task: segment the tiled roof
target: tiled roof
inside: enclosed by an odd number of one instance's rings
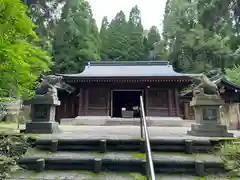
[[[83,72],[74,74],[58,74],[63,76],[64,77],[118,77],[172,77],[170,76],[179,77],[183,77],[181,76],[187,77],[187,75],[175,72],[173,69],[172,65],[170,65],[168,61],[140,61],[116,62],[106,61],[103,61],[99,62],[89,62],[87,66],[85,66],[85,68]]]

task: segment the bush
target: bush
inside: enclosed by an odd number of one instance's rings
[[[16,162],[25,154],[27,150],[30,145],[28,142],[28,138],[26,136],[22,135],[11,135],[1,134],[0,137],[0,179],[4,179],[8,177],[9,177],[10,173],[20,168],[17,164]]]
[[[219,154],[226,168],[226,169],[230,170],[230,173],[234,176],[240,176],[240,144],[227,143],[227,144],[222,145],[221,150],[220,148]]]

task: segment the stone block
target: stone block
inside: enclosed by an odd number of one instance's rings
[[[206,176],[205,175],[205,171],[204,162],[202,161],[196,161],[195,163],[196,175],[202,177]]]
[[[185,150],[187,154],[192,154],[193,152],[193,141],[191,140],[185,140],[185,147],[186,149]]]
[[[50,148],[51,152],[57,152],[58,148],[58,140],[52,140],[51,147]]]
[[[147,168],[147,164],[146,160],[142,160],[141,162],[142,170],[142,174],[145,175],[147,174],[147,170],[146,166]]]
[[[96,159],[94,159],[93,164],[93,172],[96,173],[100,173],[102,168],[102,160],[98,158]]]
[[[107,150],[107,144],[106,140],[100,140],[100,153],[105,153]]]
[[[226,126],[222,125],[211,125],[211,124],[207,126],[206,124],[192,124],[191,129],[191,130],[187,132],[187,134],[192,136],[207,137],[232,137],[234,136],[233,133],[228,133],[227,130]]]
[[[145,147],[145,141],[146,140],[142,139],[140,141],[140,151],[141,153],[145,153],[146,152]]]
[[[27,122],[26,125],[25,133],[32,133],[45,134],[58,133],[60,132],[59,125],[57,122]]]
[[[37,159],[36,162],[36,171],[41,172],[45,170],[45,160],[43,159]]]

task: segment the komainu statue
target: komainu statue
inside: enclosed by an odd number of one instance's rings
[[[202,74],[198,74],[196,75],[191,75],[191,76],[193,79],[193,96],[195,96],[201,93],[203,93],[207,95],[215,95],[219,96],[218,86],[207,77],[206,75]]]
[[[74,88],[71,86],[62,81],[62,76],[50,75],[46,75],[48,76],[43,76],[41,80],[42,80],[40,84],[37,86],[36,95],[48,95],[53,97],[57,99],[58,95],[57,94],[57,89],[61,89],[65,90],[70,93],[74,91]]]

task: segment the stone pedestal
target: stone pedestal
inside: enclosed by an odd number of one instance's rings
[[[190,103],[190,106],[193,106],[195,115],[196,124],[192,124],[191,126],[191,130],[186,133],[189,135],[195,136],[216,137],[233,137],[233,134],[227,132],[227,128],[226,126],[221,124],[220,107],[224,102],[223,102],[219,96],[215,95],[213,95],[199,94],[194,97]]]
[[[26,123],[26,127],[25,132],[28,133],[42,133],[46,134],[55,133],[59,132],[59,126],[58,122],[55,121],[55,116],[56,106],[60,106],[60,101],[52,96],[48,95],[35,95],[31,101],[31,117],[32,121]]]

